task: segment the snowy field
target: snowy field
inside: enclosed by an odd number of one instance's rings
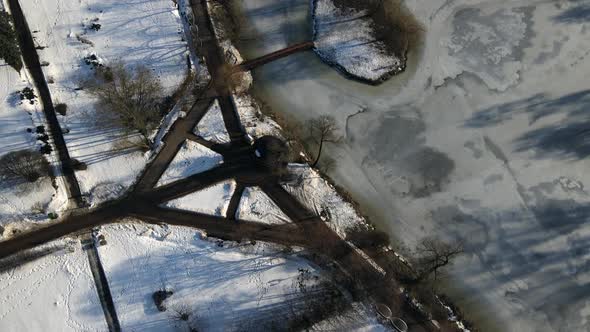
[[[227,209],[236,185],[234,180],[224,181],[199,191],[187,195],[167,202],[164,206],[171,208],[225,217],[227,213]]]
[[[10,152],[27,149],[36,150],[40,149],[35,132],[36,126],[43,125],[43,115],[36,100],[33,105],[27,100],[21,101],[19,91],[32,86],[25,75],[21,76],[13,69],[0,60],[0,156]],[[7,232],[11,232],[10,228],[21,228],[30,222],[41,222],[47,220],[47,213],[57,210],[64,203],[62,199],[53,199],[57,193],[51,182],[51,178],[43,178],[34,183],[28,183],[20,181],[13,181],[1,180],[0,187],[0,226],[7,228]],[[52,157],[48,155],[49,161],[52,161]]]
[[[207,170],[215,167],[223,162],[223,157],[219,154],[199,144],[192,141],[186,140],[185,142],[161,177],[158,181],[156,186],[161,186]]]
[[[175,308],[187,307],[192,314],[188,321],[192,326],[204,331],[264,330],[264,326],[287,309],[285,301],[296,295],[299,269],[306,269],[317,276],[315,269],[297,256],[280,254],[271,246],[263,244],[251,245],[240,245],[229,242],[213,242],[202,239],[202,234],[194,229],[179,227],[152,227],[131,224],[105,227],[102,231],[108,243],[99,248],[102,263],[105,269],[121,325],[123,330],[160,331],[174,331],[187,328],[187,322],[175,320],[171,316]],[[168,310],[162,313],[157,309],[151,295],[159,289],[173,290],[173,294],[164,302]]]
[[[291,221],[266,194],[258,187],[247,187],[244,191],[240,201],[238,210],[236,214],[236,219],[260,222],[271,224],[284,224]]]
[[[79,88],[84,79],[93,74],[91,67],[85,63],[84,58],[95,55],[102,64],[120,59],[130,66],[143,65],[152,70],[164,87],[166,94],[171,94],[180,83],[186,73],[186,45],[179,15],[172,1],[162,0],[148,0],[125,2],[110,0],[105,1],[91,0],[40,0],[21,2],[24,12],[37,45],[41,47],[38,51],[41,60],[50,64],[43,68],[54,102],[67,104],[68,108],[65,116],[58,115],[70,155],[88,165],[88,169],[76,173],[83,194],[88,194],[92,204],[121,194],[133,183],[145,165],[149,156],[138,151],[126,144],[125,135],[118,129],[98,126],[92,97]]]
[[[52,242],[34,250],[40,252],[46,250],[52,253],[14,268],[0,269],[0,326],[2,331],[10,332],[33,331],[106,331],[107,327],[88,261],[87,254],[82,250],[79,241],[66,239]]]
[[[301,53],[272,63],[254,71],[255,88],[276,112],[286,112],[302,121],[319,114],[330,113],[336,117],[346,141],[329,147],[328,154],[339,162],[330,175],[350,192],[373,221],[392,234],[399,242],[411,247],[424,235],[437,235],[451,241],[464,241],[467,253],[453,268],[447,289],[470,319],[475,320],[484,331],[582,331],[590,329],[590,273],[588,241],[590,229],[587,156],[589,152],[587,107],[590,103],[590,94],[583,84],[590,69],[590,2],[585,0],[493,1],[478,0],[434,1],[407,0],[407,6],[427,28],[423,48],[410,53],[407,71],[375,88],[348,80],[324,64],[311,52]],[[309,1],[244,0],[244,13],[250,17],[247,40],[241,48],[245,58],[252,58],[293,43],[309,40]]]
[[[199,122],[194,130],[194,134],[199,136],[209,141],[220,144],[227,143],[231,140],[226,130],[218,100],[216,99],[210,107],[207,112]]]

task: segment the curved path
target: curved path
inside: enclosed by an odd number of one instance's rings
[[[156,157],[148,166],[133,190],[125,197],[105,204],[93,210],[80,210],[72,214],[65,220],[27,233],[0,243],[0,259],[67,235],[87,230],[100,225],[118,222],[130,217],[137,218],[145,222],[157,224],[163,223],[202,229],[212,236],[233,241],[256,240],[303,247],[317,253],[314,257],[329,257],[351,279],[375,300],[399,309],[400,315],[412,325],[411,331],[427,331],[432,329],[411,308],[404,299],[395,280],[376,267],[360,252],[341,238],[323,222],[321,218],[284,190],[275,177],[259,163],[245,136],[234,102],[226,88],[218,84],[214,84],[222,66],[222,53],[213,35],[206,0],[194,0],[193,11],[199,34],[197,53],[205,56],[207,66],[213,81],[198,99],[185,118],[178,120],[163,139],[164,145]],[[293,222],[285,225],[272,225],[235,219],[235,213],[226,218],[158,207],[167,201],[200,190],[226,179],[235,179],[239,187],[258,185]],[[220,166],[157,188],[153,188],[186,139],[208,146],[224,155],[224,163]],[[231,140],[227,145],[217,145],[203,140],[191,133],[216,97],[219,101],[224,121]],[[240,198],[235,194],[231,211],[235,211]]]

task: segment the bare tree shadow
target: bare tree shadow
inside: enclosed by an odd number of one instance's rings
[[[545,198],[530,206],[530,210],[522,209],[497,210],[482,208],[470,213],[464,213],[454,206],[439,209],[435,215],[444,232],[452,238],[465,243],[465,254],[472,259],[454,269],[462,280],[467,280],[466,287],[483,297],[496,293],[503,293],[503,301],[520,310],[524,320],[533,320],[540,314],[547,318],[555,329],[562,326],[566,330],[584,330],[588,328],[588,323],[583,323],[577,316],[590,295],[590,260],[590,238],[585,230],[590,220],[590,205],[577,203],[573,200]],[[481,295],[484,289],[488,292]]]
[[[523,134],[515,140],[515,151],[521,151],[533,150],[538,158],[553,158],[580,159],[590,155],[590,114],[588,110],[590,106],[590,90],[583,90],[577,92],[553,98],[545,94],[536,94],[530,97],[512,102],[496,105],[478,112],[464,123],[466,127],[475,128],[493,127],[511,119],[516,116],[525,115],[529,117],[529,125],[533,125],[538,121],[550,116],[559,116],[563,118]]]
[[[570,0],[570,2],[577,3],[575,6],[566,10],[553,18],[553,20],[560,23],[573,24],[577,24],[584,23],[590,21],[590,4],[585,0]]]

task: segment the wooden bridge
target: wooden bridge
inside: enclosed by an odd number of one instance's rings
[[[314,48],[314,43],[310,41],[298,43],[274,52],[261,56],[257,58],[245,61],[235,67],[238,70],[245,71],[249,71],[257,67],[290,55],[299,52],[308,50]]]

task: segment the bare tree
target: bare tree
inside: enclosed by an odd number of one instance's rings
[[[100,125],[112,125],[123,128],[127,131],[139,133],[145,148],[150,148],[152,143],[149,139],[150,132],[155,129],[161,118],[159,107],[163,90],[161,84],[148,68],[142,66],[138,66],[128,70],[122,62],[116,62],[110,66],[97,68],[96,76],[85,84],[87,91],[99,99],[98,108],[101,118]]]
[[[433,275],[434,281],[436,281],[442,269],[452,263],[453,259],[463,253],[463,248],[462,244],[449,244],[433,237],[426,237],[421,241],[416,250],[418,255],[416,260],[417,266],[417,276],[414,282],[419,282],[424,280]]]
[[[18,178],[23,179],[29,182],[34,182],[42,177],[49,176],[51,172],[50,164],[49,163],[40,152],[29,150],[20,150],[8,153],[0,158],[0,175],[6,178]]]
[[[183,302],[174,305],[171,309],[171,316],[174,320],[181,321],[189,321],[192,311],[191,307],[187,304]]]
[[[171,318],[176,321],[182,324],[187,326],[185,327],[191,332],[200,330],[199,326],[203,324],[202,323],[197,315],[193,312],[193,308],[188,303],[184,302],[180,302],[173,305],[171,309]]]
[[[329,142],[336,142],[337,140],[336,133],[338,129],[335,118],[330,115],[321,115],[321,116],[311,119],[307,121],[307,125],[309,129],[309,134],[311,139],[318,145],[318,149],[316,157],[311,167],[316,167],[321,157],[322,150],[324,143]]]

